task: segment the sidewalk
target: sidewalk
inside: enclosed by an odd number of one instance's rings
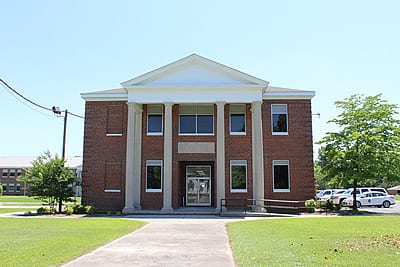
[[[205,266],[209,267],[216,266],[235,266],[225,225],[229,221],[234,221],[239,219],[230,218],[223,218],[215,216],[197,217],[190,217],[184,216],[176,217],[165,217],[163,218],[156,218],[130,217],[136,220],[143,220],[149,223],[142,228],[107,244],[64,265],[65,267],[82,266],[94,266],[98,267],[103,266]]]

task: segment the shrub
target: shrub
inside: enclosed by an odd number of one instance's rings
[[[55,209],[54,208],[46,207],[41,207],[37,209],[37,213],[38,215],[53,214],[55,213]]]
[[[79,204],[74,206],[73,207],[73,213],[76,214],[83,214],[87,213],[85,206]]]
[[[86,205],[85,208],[86,213],[89,215],[91,215],[95,213],[96,212],[95,207],[90,205]]]
[[[75,209],[71,206],[66,206],[65,208],[65,212],[68,216],[69,215],[73,214],[74,210]]]
[[[305,204],[305,208],[306,207],[308,212],[313,213],[315,210],[315,206],[316,208],[317,204],[316,200],[312,199],[308,199],[310,200],[306,200]]]

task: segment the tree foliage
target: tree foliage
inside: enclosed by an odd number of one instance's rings
[[[28,185],[27,189],[28,195],[46,202],[53,208],[56,203],[58,203],[59,211],[60,213],[62,210],[62,205],[63,201],[71,201],[74,194],[72,185],[76,180],[76,176],[73,175],[65,165],[65,161],[57,156],[53,158],[49,151],[32,162],[33,166],[26,171],[26,176],[19,178],[21,181],[25,181]]]
[[[396,118],[398,106],[390,103],[382,99],[380,94],[375,96],[355,95],[351,96],[343,101],[339,101],[335,102],[335,106],[343,111],[338,116],[338,117],[329,121],[329,123],[335,123],[339,128],[339,132],[328,132],[324,138],[319,142],[322,146],[319,152],[319,163],[323,172],[330,180],[330,184],[334,184],[345,187],[352,185],[356,187],[358,183],[363,185],[376,183],[377,181],[388,182],[399,180],[400,174],[400,121]]]

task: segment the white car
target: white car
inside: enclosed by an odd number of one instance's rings
[[[341,205],[344,200],[348,198],[352,198],[353,196],[353,188],[350,188],[348,189],[342,193],[335,194],[331,196],[332,203],[336,205]],[[387,193],[386,189],[382,188],[372,187],[364,187],[362,188],[358,188],[356,189],[356,193],[357,197],[362,194],[365,194],[369,192],[381,192],[385,194],[387,194]]]
[[[362,194],[356,197],[356,205],[358,209],[362,206],[374,206],[388,208],[396,203],[393,196],[380,192],[367,192],[369,193]],[[353,204],[353,197],[349,197],[344,200],[343,199],[342,205],[345,206],[352,206]]]

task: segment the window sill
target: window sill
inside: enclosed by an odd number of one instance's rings
[[[273,192],[276,193],[290,193],[290,189],[274,189]]]
[[[245,136],[246,134],[246,132],[230,132],[230,135],[234,135]]]
[[[163,136],[163,135],[162,131],[161,133],[149,133],[148,131],[147,136]]]
[[[119,189],[105,189],[104,192],[107,193],[119,193],[122,191]]]
[[[202,134],[190,133],[180,133],[177,135],[182,136],[214,136],[214,133],[209,134],[203,133],[205,134],[200,133]]]
[[[288,135],[288,132],[272,132],[272,135]]]
[[[160,193],[163,191],[160,189],[146,189],[146,193]]]
[[[112,134],[113,133],[107,133],[106,136],[108,137],[112,137],[121,136],[124,134],[120,133],[116,133]]]
[[[230,192],[233,193],[247,193],[247,189],[231,189]]]

